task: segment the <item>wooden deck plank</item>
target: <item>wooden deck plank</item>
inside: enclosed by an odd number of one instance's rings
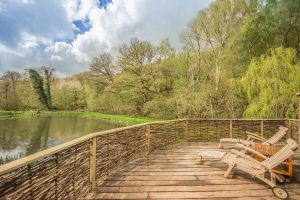
[[[201,165],[196,165],[196,156],[199,151],[206,149],[213,150],[217,150],[217,143],[208,142],[206,143],[199,143],[181,144],[175,147],[169,149],[157,151],[145,157],[128,164],[118,172],[112,175],[109,179],[105,181],[98,187],[94,193],[89,194],[86,199],[156,199],[174,199],[178,200],[199,199],[217,199],[252,200],[256,199],[269,200],[273,200],[277,199],[272,193],[271,189],[267,185],[252,177],[240,171],[236,171],[233,178],[224,178],[223,175],[227,166],[218,160],[208,160]],[[300,158],[300,153],[294,154],[294,169],[295,177],[293,183],[287,183],[286,186],[290,195],[290,199],[300,199],[300,166],[297,162]]]
[[[125,186],[123,187],[130,186],[150,186],[148,185],[157,186],[183,186],[191,186],[216,185],[220,185],[220,179],[211,179],[213,180],[208,180],[202,181],[204,180],[188,181],[172,181],[168,180],[166,181],[152,181],[154,180],[146,181],[114,181],[110,180],[106,181],[103,182],[102,186]],[[247,180],[243,180],[225,179],[227,180],[222,180],[221,184],[222,183],[224,185],[230,184],[231,185],[236,185],[247,184],[252,183]]]
[[[150,199],[153,198],[160,198],[162,199],[166,198],[170,198],[170,197],[174,199],[182,198],[203,199],[218,197],[219,198],[225,198],[244,197],[257,197],[272,196],[272,191],[267,189],[263,190],[247,190],[243,189],[245,190],[235,191],[226,191],[200,192],[150,192],[149,195]]]
[[[233,191],[237,190],[239,191],[245,189],[245,186],[248,190],[252,190],[269,189],[265,186],[252,183],[253,184],[233,185],[221,185],[213,185],[191,186],[181,186],[183,185],[177,186],[135,186],[131,187],[127,186],[127,187],[120,186],[114,187],[102,186],[97,188],[97,192],[105,193],[114,192],[124,192],[128,193],[143,192],[171,192],[175,191],[180,192],[191,192],[196,191],[194,192],[213,191]]]

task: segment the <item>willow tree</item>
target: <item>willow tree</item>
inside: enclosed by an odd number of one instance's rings
[[[252,60],[247,71],[241,80],[242,90],[248,103],[248,105],[244,113],[244,116],[249,117],[263,117],[267,118],[292,117],[296,116],[296,101],[295,96],[296,92],[300,90],[300,63],[297,61],[295,49],[279,47],[280,48],[271,49],[264,55],[257,59]]]

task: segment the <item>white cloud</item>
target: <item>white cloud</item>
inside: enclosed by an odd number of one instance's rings
[[[35,36],[27,32],[22,32],[21,35],[21,39],[18,45],[20,48],[25,50],[26,51],[33,49],[41,45],[50,45],[52,42],[52,40],[50,39],[38,36]]]
[[[19,57],[23,57],[23,55],[14,50],[9,48],[3,44],[1,42],[0,44],[0,52],[3,54],[9,54],[14,55]]]
[[[34,0],[16,0],[17,3],[28,4],[30,4],[34,2]]]
[[[50,60],[53,61],[62,61],[63,59],[61,56],[57,55],[51,55]]]
[[[62,3],[67,12],[67,15],[70,21],[85,19],[93,8],[97,6],[98,1],[96,0],[66,0]]]
[[[172,43],[179,49],[181,45],[180,42],[179,35],[185,28],[187,23],[192,17],[196,15],[197,11],[206,6],[210,2],[191,0],[189,4],[185,4],[178,0],[151,1],[147,0],[133,0],[129,1],[123,0],[118,0],[108,5],[107,10],[101,9],[95,7],[91,9],[87,16],[88,19],[92,28],[87,32],[82,35],[79,35],[73,43],[73,48],[72,52],[77,56],[78,60],[80,60],[88,62],[91,58],[104,51],[116,51],[118,46],[134,37],[154,41],[154,43],[158,43],[163,39],[169,37]]]
[[[122,43],[127,42],[133,37],[137,37],[143,40],[150,40],[156,44],[168,37],[173,45],[179,50],[181,46],[179,35],[186,29],[187,23],[194,17],[199,10],[207,6],[213,0],[191,0],[187,1],[177,0],[115,0],[107,6],[107,10],[98,8],[98,0],[54,0],[46,6],[33,0],[22,0],[31,4],[26,7],[22,6],[18,9],[11,6],[7,6],[11,9],[17,10],[20,14],[15,20],[22,19],[22,25],[17,26],[17,31],[9,24],[15,21],[7,21],[1,14],[1,0],[0,1],[0,24],[4,19],[4,27],[7,23],[8,30],[12,29],[11,36],[3,29],[3,34],[0,29],[0,51],[5,53],[0,56],[0,73],[9,66],[22,69],[25,66],[31,66],[50,65],[56,68],[59,73],[67,75],[76,73],[87,70],[90,59],[100,53],[109,51],[116,55],[117,49]],[[74,39],[72,34],[73,30],[80,31],[73,23],[74,20],[83,20],[90,25],[88,30]],[[27,15],[32,20],[28,25],[25,19]],[[30,5],[35,6],[34,10],[28,11]],[[16,10],[7,19],[11,20]],[[44,17],[43,12],[49,15],[51,17]],[[20,59],[20,55],[27,58]],[[5,58],[5,54],[11,55]],[[1,38],[1,34],[6,36]],[[64,41],[68,38],[68,42]]]
[[[45,52],[61,53],[71,53],[72,47],[72,45],[70,44],[68,44],[64,42],[55,42],[54,44],[45,48]]]
[[[0,3],[0,13],[5,11],[5,4],[1,2]]]

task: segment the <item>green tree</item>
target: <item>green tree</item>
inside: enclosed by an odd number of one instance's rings
[[[296,0],[270,0],[258,7],[260,7],[255,14],[245,18],[240,32],[235,34],[235,38],[232,42],[232,48],[233,54],[240,54],[236,59],[239,65],[248,66],[252,58],[262,56],[260,55],[265,54],[268,49],[280,46],[287,48],[294,48],[297,50],[297,54],[300,55],[300,1]]]
[[[122,45],[119,50],[119,54],[118,62],[119,66],[126,70],[126,68],[128,69],[132,72],[138,75],[139,75],[143,66],[146,66],[157,62],[158,58],[158,52],[156,47],[152,45],[150,41],[141,41],[136,38],[131,39],[131,40],[129,45],[125,44]]]
[[[38,99],[41,103],[43,105],[49,110],[51,110],[51,108],[49,104],[47,93],[45,91],[44,86],[44,82],[43,78],[38,72],[36,69],[28,69],[29,76],[31,80],[33,89],[34,89],[37,95]]]
[[[136,106],[136,109],[139,114],[142,114],[143,105],[147,102],[151,100],[152,96],[155,91],[153,86],[155,79],[157,75],[157,71],[153,66],[154,64],[159,62],[159,55],[158,48],[153,45],[148,41],[141,41],[135,38],[131,40],[129,45],[125,44],[122,45],[119,51],[120,55],[118,59],[118,63],[123,70],[123,75],[119,77],[119,81],[120,80],[126,81],[120,85],[126,86],[126,88],[131,87],[130,91],[135,93],[134,97],[132,95],[132,102],[135,102]],[[129,79],[124,79],[125,75]]]
[[[245,117],[277,118],[284,117],[296,117],[296,104],[295,93],[300,90],[300,64],[296,57],[296,51],[293,49],[286,49],[279,47],[280,48],[271,49],[264,55],[259,58],[252,60],[246,73],[241,79],[242,89],[248,104],[244,113]]]
[[[47,98],[47,102],[48,108],[50,111],[52,108],[52,103],[51,86],[51,80],[53,75],[54,69],[49,67],[44,66],[39,69],[42,71],[42,72],[44,76],[45,81],[43,82],[45,83],[44,88],[45,93]]]

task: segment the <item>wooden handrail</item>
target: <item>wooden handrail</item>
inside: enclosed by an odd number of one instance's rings
[[[166,123],[178,121],[186,121],[184,120],[193,121],[197,120],[214,121],[228,121],[232,120],[235,121],[246,121],[261,120],[274,121],[283,120],[300,121],[299,119],[212,119],[190,118],[186,118],[184,119],[167,120],[163,121],[151,122],[134,125],[118,128],[105,131],[98,132],[89,134],[54,147],[44,150],[28,156],[19,159],[8,163],[6,164],[0,165],[0,175],[2,175],[9,172],[33,162],[43,158],[54,154],[68,148],[76,145],[83,142],[99,136],[117,132],[126,130],[143,126],[147,125],[156,124]]]
[[[288,120],[290,120],[287,118],[271,119],[255,119],[245,118],[247,119],[240,118],[236,119],[224,118],[226,119],[218,118],[214,119],[208,118],[186,118],[186,120],[193,121],[201,120],[210,121],[231,121],[229,120],[236,121],[255,121],[259,120],[270,121]],[[289,119],[291,120],[297,120],[299,119]]]
[[[76,139],[70,141],[50,148],[24,157],[6,164],[0,165],[0,175],[2,175],[19,168],[41,159],[59,152],[63,150],[89,140],[93,138],[108,134],[114,133],[134,128],[141,127],[146,125],[157,124],[167,123],[177,121],[183,121],[186,119],[177,119],[175,120],[167,120],[163,121],[151,122],[134,125],[103,131],[89,134]]]
[[[81,187],[81,192],[72,194],[79,198],[97,187],[97,183],[105,181],[109,175],[121,169],[123,165],[137,158],[148,154],[154,151],[166,148],[177,143],[184,142],[207,141],[211,136],[212,141],[217,141],[223,137],[244,137],[247,130],[264,133],[268,137],[280,125],[286,125],[288,122],[292,138],[298,137],[298,134],[293,135],[298,128],[298,119],[209,119],[188,119],[190,118],[145,123],[89,134],[71,141],[25,157],[0,166],[0,175],[2,179],[0,190],[1,192],[0,197],[12,196],[15,199],[27,200],[30,196],[33,199],[42,195],[53,195],[53,190],[56,196],[65,194],[65,191],[73,190],[77,187]],[[49,191],[45,191],[40,188],[46,188],[47,180],[54,182],[53,188]],[[27,183],[39,177],[36,181],[41,184],[36,186]],[[62,180],[67,180],[71,185],[61,185],[57,183]],[[22,190],[27,191],[23,194],[18,192]],[[30,176],[22,176],[27,173]]]

